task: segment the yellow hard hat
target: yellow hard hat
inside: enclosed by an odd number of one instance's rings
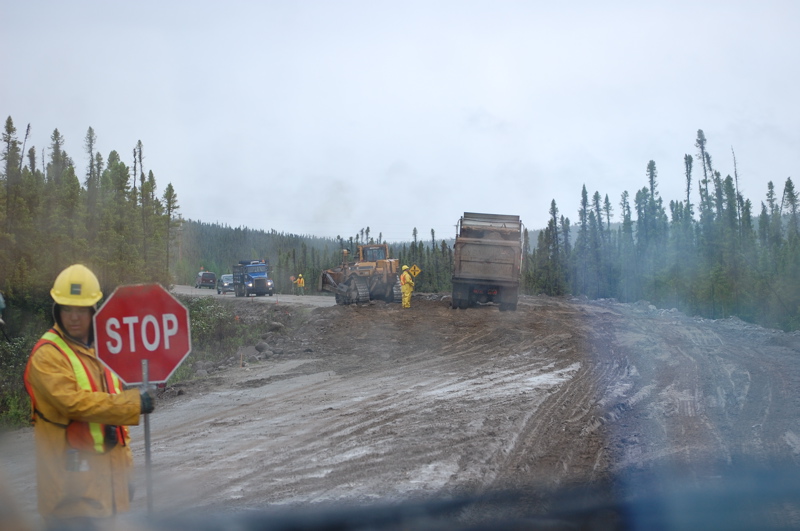
[[[302,278],[304,276],[301,274],[299,274],[299,278]]]
[[[409,266],[405,265],[403,265],[402,268],[403,271],[407,270],[408,268],[409,270]]]
[[[58,275],[50,292],[51,296],[57,304],[71,306],[93,306],[103,297],[97,277],[86,267],[80,264],[75,264],[65,269]]]

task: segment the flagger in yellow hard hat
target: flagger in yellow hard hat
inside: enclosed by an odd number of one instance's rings
[[[54,302],[54,325],[34,346],[24,373],[24,384],[31,398],[37,461],[38,506],[48,528],[94,527],[100,529],[115,513],[129,510],[131,477],[133,460],[126,426],[139,424],[140,414],[153,412],[153,400],[149,393],[135,389],[123,390],[121,382],[95,355],[92,320],[97,304],[103,296],[97,277],[85,266],[77,264],[64,269],[57,277],[50,292]],[[80,491],[75,491],[78,472],[80,476]]]

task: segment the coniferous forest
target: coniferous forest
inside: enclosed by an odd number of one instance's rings
[[[616,198],[583,187],[574,223],[552,200],[547,227],[524,233],[521,292],[529,294],[577,295],[631,302],[646,300],[659,307],[676,308],[688,314],[711,318],[734,317],[782,330],[800,330],[800,223],[798,219],[798,196],[790,177],[784,183],[765,183],[765,197],[756,205],[739,193],[734,153],[734,175],[723,175],[714,167],[703,130],[697,131],[694,154],[684,154],[685,196],[667,201],[659,195],[656,161],[648,161],[643,188]],[[7,334],[29,334],[22,315],[49,313],[48,291],[57,273],[72,263],[84,263],[97,273],[106,296],[118,285],[133,283],[192,284],[199,269],[228,273],[232,264],[243,259],[269,259],[278,292],[291,293],[290,275],[304,274],[311,293],[322,270],[341,262],[341,250],[369,242],[382,242],[382,234],[366,226],[355,234],[326,238],[220,225],[181,219],[178,189],[157,182],[155,170],[144,171],[143,142],[103,155],[95,149],[97,136],[91,127],[86,133],[80,174],[74,159],[63,150],[64,139],[56,128],[46,147],[26,146],[31,128],[19,132],[10,116],[5,122],[0,171],[0,285],[9,306]],[[419,234],[415,228],[406,243],[390,243],[391,252],[404,263],[417,264],[423,272],[417,279],[417,291],[449,293],[452,264],[452,235]]]
[[[532,293],[585,295],[590,298],[614,298],[623,302],[646,300],[661,308],[676,308],[687,314],[710,318],[738,317],[746,321],[784,330],[800,330],[800,249],[797,193],[790,177],[778,187],[770,180],[765,187],[766,197],[756,207],[739,193],[735,157],[733,153],[734,175],[722,175],[714,167],[703,130],[698,130],[695,144],[697,155],[684,155],[685,196],[667,202],[659,195],[656,163],[651,160],[646,166],[647,183],[632,195],[624,191],[616,205],[596,191],[590,197],[584,185],[575,226],[558,211],[555,201],[551,202],[550,219],[527,258],[527,268],[524,275],[525,290]],[[615,205],[619,208],[619,219],[612,217]]]

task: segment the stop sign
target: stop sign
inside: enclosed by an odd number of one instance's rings
[[[94,316],[95,346],[97,357],[113,371],[127,384],[143,384],[143,360],[148,360],[148,383],[165,383],[191,351],[191,334],[188,310],[159,284],[121,286],[117,288]]]

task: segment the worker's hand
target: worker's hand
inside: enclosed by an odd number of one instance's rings
[[[140,395],[140,404],[141,414],[148,414],[154,411],[155,407],[155,401],[148,391],[143,391]]]

